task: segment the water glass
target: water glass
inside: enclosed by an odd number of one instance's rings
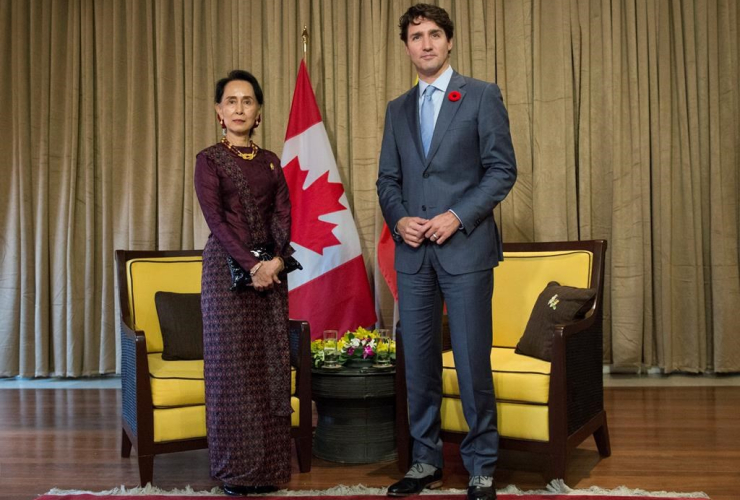
[[[391,366],[391,333],[389,329],[378,329],[378,335],[376,353],[376,366],[381,367]]]
[[[338,361],[338,334],[337,330],[325,330],[323,333],[324,368],[336,368],[339,366]]]

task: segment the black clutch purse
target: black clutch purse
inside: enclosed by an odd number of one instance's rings
[[[231,291],[241,291],[252,285],[252,277],[249,272],[243,269],[237,261],[230,256],[227,256],[227,262],[231,276],[232,284],[230,288]],[[265,247],[256,247],[250,251],[259,261],[271,261],[274,257],[273,253]],[[302,266],[294,257],[283,257],[284,268],[281,274],[286,274],[298,269],[303,270]]]

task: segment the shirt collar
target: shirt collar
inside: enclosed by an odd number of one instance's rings
[[[437,79],[430,84],[423,81],[424,80],[419,79],[419,95],[422,95],[426,89],[429,85],[433,85],[436,89],[440,90],[445,93],[449,84],[454,71],[450,65]]]

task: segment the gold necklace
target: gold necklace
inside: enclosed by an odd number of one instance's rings
[[[238,150],[230,143],[226,137],[222,137],[221,141],[230,151],[239,157],[247,161],[253,160],[257,154],[259,150],[259,148],[254,142],[250,141],[249,147],[251,147],[251,152],[243,153]]]

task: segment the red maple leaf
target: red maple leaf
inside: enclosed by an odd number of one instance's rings
[[[323,255],[323,249],[327,247],[337,245],[341,243],[332,232],[336,224],[319,220],[319,216],[347,209],[338,201],[344,193],[343,184],[328,181],[329,171],[326,172],[305,189],[302,189],[309,171],[301,170],[299,160],[297,156],[282,169],[290,191],[292,226],[292,241],[304,247]]]

